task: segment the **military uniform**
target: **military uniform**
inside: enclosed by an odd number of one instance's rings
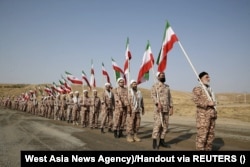
[[[118,87],[114,89],[115,104],[114,121],[114,127],[113,125],[114,135],[116,137],[120,137],[124,134],[122,134],[126,121],[128,106],[129,106],[128,99],[128,92],[127,88],[123,87]]]
[[[65,121],[66,120],[67,110],[67,103],[66,96],[64,95],[62,95],[61,103],[59,117],[60,120]]]
[[[196,125],[197,129],[196,144],[196,149],[199,150],[208,150],[206,151],[212,150],[212,143],[214,139],[215,135],[215,121],[217,117],[217,113],[214,107],[208,106],[208,104],[209,100],[207,95],[201,85],[197,86],[193,89],[193,100],[196,105],[197,108],[196,113]],[[211,90],[209,88],[211,87],[203,87],[206,88],[211,98],[215,100]]]
[[[144,104],[142,95],[140,91],[138,90],[136,90],[130,89],[129,94],[129,102],[131,110],[131,113],[128,113],[127,121],[127,125],[126,129],[127,133],[127,141],[130,142],[137,141],[141,141],[139,137],[138,136],[137,137],[140,126],[141,120],[141,114],[144,114]]]
[[[164,139],[168,129],[169,121],[169,115],[170,109],[174,108],[173,107],[173,103],[171,94],[170,90],[169,85],[163,83],[158,81],[152,87],[151,92],[151,96],[155,105],[154,114],[154,122],[152,135],[153,141],[153,146],[154,150],[157,146],[156,145],[156,140],[159,136],[160,140],[160,143],[158,147],[160,146],[169,147],[168,145],[164,143]],[[161,112],[158,107],[160,104],[162,107]]]
[[[109,90],[104,90],[103,94],[102,95],[102,114],[101,127],[100,125],[102,134],[104,131],[104,127],[107,120],[108,117],[108,128],[110,133],[111,131],[111,130],[113,123],[113,113],[115,106],[115,101],[113,92],[111,90],[107,91]]]
[[[66,103],[67,105],[67,112],[66,119],[69,124],[72,120],[72,111],[74,103],[73,98],[73,92],[71,92],[69,97],[68,98]]]
[[[54,102],[54,120],[59,120],[59,113],[61,109],[61,95],[60,94],[58,95],[57,96]]]
[[[98,120],[101,108],[101,102],[100,97],[99,97],[96,95],[95,94],[93,98],[92,96],[91,105],[92,107],[91,108],[90,115],[89,113],[90,118],[89,123],[90,128],[98,128]]]
[[[76,90],[76,96],[74,96],[73,101],[74,103],[72,111],[72,115],[73,125],[78,125],[78,120],[80,116],[80,99],[79,94]]]
[[[83,97],[80,103],[80,109],[81,123],[82,127],[87,127],[88,125],[89,120],[87,119],[89,119],[89,115],[91,103],[91,99],[92,98],[88,97],[88,95],[87,95],[83,96]],[[86,92],[86,91],[87,90],[83,91]]]

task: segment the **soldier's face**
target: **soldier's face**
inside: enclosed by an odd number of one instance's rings
[[[209,75],[204,75],[201,79],[202,83],[205,84],[209,85],[210,81],[210,79]]]
[[[123,87],[124,85],[124,80],[120,80],[122,81],[119,81],[119,86]]]
[[[132,89],[137,89],[137,83],[135,82],[134,81],[131,85]]]
[[[164,83],[165,81],[165,73],[160,73],[158,77],[158,79],[159,81]]]

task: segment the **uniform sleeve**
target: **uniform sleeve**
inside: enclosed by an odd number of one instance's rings
[[[151,91],[151,97],[155,105],[159,104],[158,103],[157,94],[156,89],[156,85],[153,85]]]
[[[206,96],[203,92],[201,87],[198,86],[194,88],[193,91],[193,100],[197,107],[200,107],[206,109],[208,106],[208,102],[210,101],[208,101]]]
[[[144,109],[144,100],[142,96],[141,103],[141,108]]]
[[[172,109],[173,105],[173,100],[172,95],[170,89],[169,90],[169,105]]]
[[[117,103],[120,99],[119,95],[118,94],[117,88],[115,88],[114,93],[114,98]]]

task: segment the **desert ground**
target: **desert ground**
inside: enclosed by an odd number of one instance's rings
[[[33,115],[25,112],[4,108],[0,108],[0,166],[6,167],[9,166],[11,167],[20,166],[20,151],[25,150],[43,150],[47,151],[64,150],[78,151],[91,150],[142,150],[152,150],[152,141],[151,137],[153,120],[152,104],[147,90],[142,90],[145,96],[146,112],[142,117],[141,127],[139,137],[143,140],[139,142],[128,143],[125,137],[117,139],[105,129],[106,133],[102,134],[99,129],[82,128],[81,126],[75,126],[64,121],[53,120],[38,116]],[[235,94],[221,94],[216,96],[218,97],[218,118],[216,122],[216,135],[213,144],[213,151],[250,151],[250,106],[249,102],[234,97],[240,97]],[[171,148],[166,148],[160,147],[158,151],[191,151],[195,150],[195,138],[196,134],[195,121],[195,107],[190,99],[192,93],[185,92],[173,91],[174,102],[175,106],[174,111],[174,115],[170,117],[169,130],[164,140],[171,145]],[[1,87],[0,94],[6,92],[5,87]],[[20,93],[16,91],[13,92],[9,91],[8,93]],[[13,88],[8,87],[6,88],[13,90]],[[28,90],[31,88],[24,87]]]

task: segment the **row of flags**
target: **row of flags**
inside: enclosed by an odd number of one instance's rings
[[[59,80],[60,86],[53,82],[52,90],[53,90],[59,93],[67,93],[72,90],[68,81],[70,81],[72,84],[81,85],[85,82],[89,89],[96,87],[95,74],[94,69],[93,60],[91,60],[91,68],[90,79],[89,81],[86,74],[83,70],[81,79],[75,76],[69,72],[65,70],[66,78],[62,76],[62,80]],[[156,63],[158,65],[157,72],[165,72],[167,65],[167,55],[169,51],[173,48],[174,43],[178,41],[178,39],[176,35],[168,22],[167,22],[165,27],[162,45]],[[155,62],[154,58],[149,41],[147,41],[146,47],[143,56],[137,79],[137,83],[140,84],[149,80],[149,72],[153,67]],[[126,84],[129,79],[130,69],[130,60],[132,59],[132,55],[129,46],[129,38],[127,38],[126,44],[125,59],[124,68],[122,69],[116,62],[112,57],[111,59],[112,63],[112,67],[114,71],[116,80],[121,77],[123,77]],[[107,71],[104,66],[104,63],[102,63],[102,72],[103,76],[106,80],[106,82],[110,83],[110,77]],[[52,92],[51,91],[48,86],[44,89],[48,93]]]

